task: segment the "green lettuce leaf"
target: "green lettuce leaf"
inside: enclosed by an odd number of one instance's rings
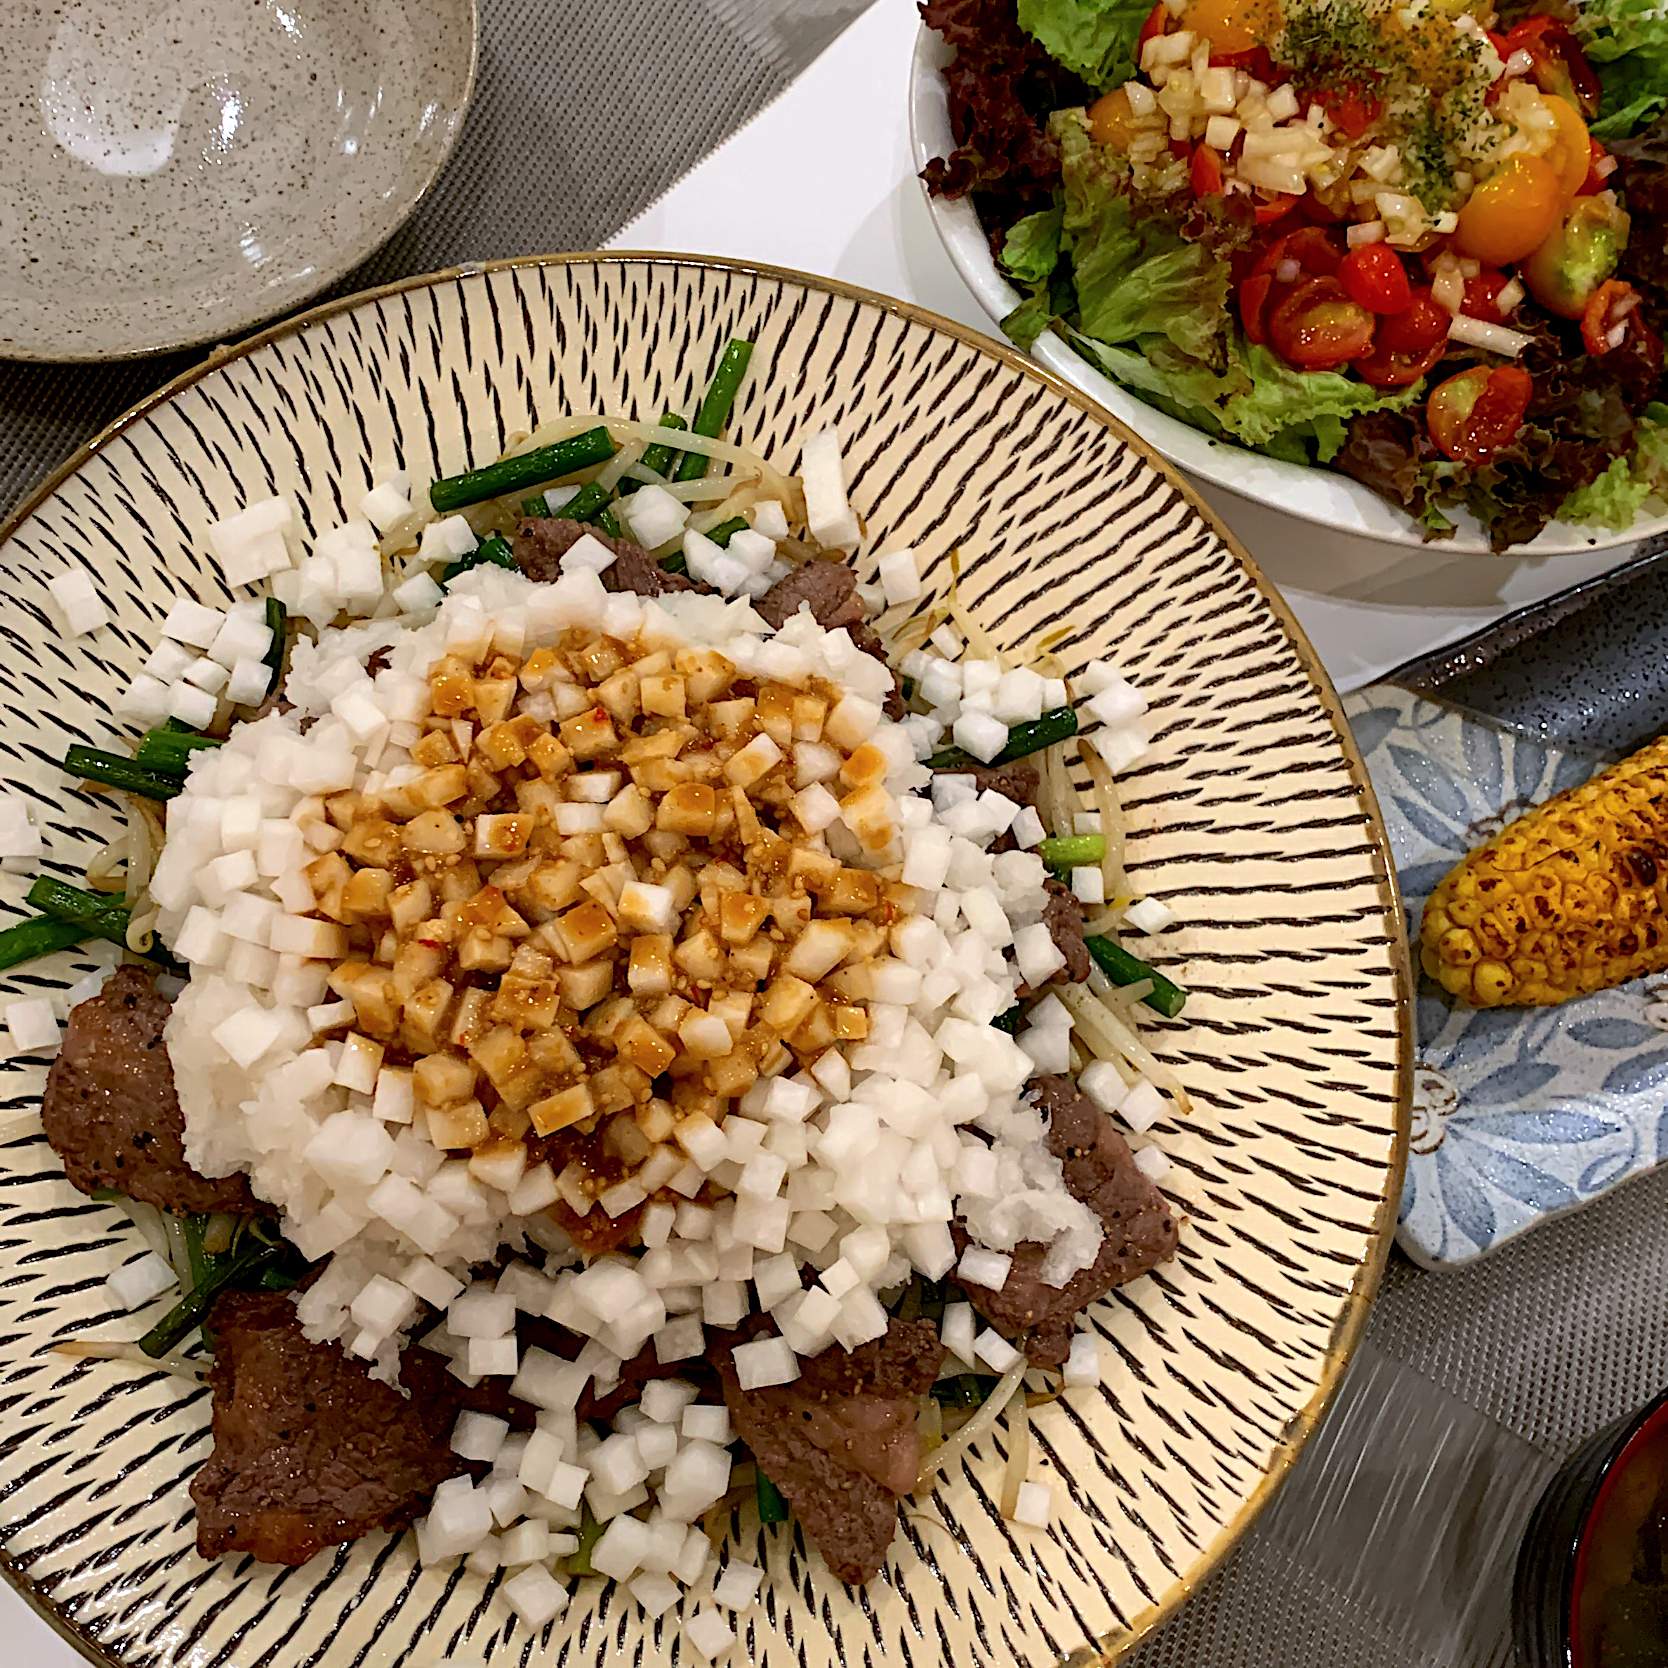
[[[1227,400],[1222,413],[1225,428],[1244,443],[1261,448],[1281,447],[1289,450],[1295,441],[1314,442],[1316,461],[1329,461],[1342,447],[1346,438],[1344,419],[1370,410],[1401,409],[1422,394],[1423,382],[1398,390],[1382,390],[1342,372],[1297,369],[1261,344],[1240,343],[1238,358],[1250,381],[1250,387]]]
[[[1017,14],[1020,27],[1035,38],[1055,60],[1096,88],[1123,83],[1135,74],[1134,44],[1153,6],[1140,0],[1018,0]]]
[[[1229,321],[1227,307],[1230,279],[1227,263],[1204,245],[1183,239],[1173,219],[1137,204],[1128,187],[1127,165],[1113,153],[1092,143],[1083,111],[1059,112],[1051,126],[1061,146],[1063,194],[1062,248],[1069,252],[1076,291],[1079,328],[1097,341],[1115,346],[1153,335],[1164,335],[1182,351],[1207,362],[1221,362]]]
[[[1668,18],[1658,0],[1590,0],[1575,13],[1574,26],[1585,52],[1598,71],[1603,90],[1602,111],[1589,130],[1603,142],[1626,137],[1668,110]]]
[[[1063,207],[1057,206],[1028,215],[1015,223],[1008,233],[1001,255],[1001,264],[1019,283],[1039,284],[1048,279],[1059,259],[1063,213]]]
[[[1668,425],[1646,419],[1637,429],[1634,449],[1628,456],[1615,459],[1600,477],[1566,497],[1558,512],[1561,519],[1625,532],[1650,499],[1668,497]],[[1668,415],[1659,405],[1648,409]]]

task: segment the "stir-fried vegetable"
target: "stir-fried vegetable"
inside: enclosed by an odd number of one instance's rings
[[[0,931],[0,970],[7,969],[48,954],[74,946],[93,934],[81,923],[44,916],[37,916]]]
[[[443,583],[448,583],[460,574],[483,564],[488,564],[515,571],[516,564],[511,544],[501,535],[495,533],[480,541],[476,548],[447,567],[443,574]]]
[[[181,791],[181,777],[142,767],[135,759],[77,744],[69,748],[63,761],[63,769],[72,777],[160,801],[170,799]]]
[[[1043,839],[1036,847],[1037,853],[1051,870],[1068,870],[1074,867],[1099,865],[1106,855],[1106,840],[1104,834],[1089,834],[1054,836]]]
[[[708,532],[706,536],[721,547],[727,547],[735,534],[748,528],[749,524],[745,517],[737,516],[717,525]]]
[[[789,1515],[788,1505],[784,1497],[761,1469],[756,1474],[756,1496],[758,1513],[761,1523],[769,1524],[785,1522]]]
[[[1142,999],[1145,1004],[1168,1018],[1175,1018],[1182,1012],[1188,994],[1157,970],[1107,937],[1092,934],[1084,940],[1096,964],[1117,985],[1131,985],[1150,979],[1152,988]]]
[[[480,469],[435,481],[430,489],[430,503],[436,512],[444,515],[490,499],[507,496],[605,462],[614,454],[614,444],[606,428],[600,426],[551,445],[508,457]]]
[[[262,1276],[296,1254],[286,1242],[266,1236],[266,1232],[250,1224],[227,1254],[216,1256],[201,1249],[201,1227],[195,1230],[197,1246],[190,1256],[190,1267],[203,1269],[203,1273],[186,1295],[139,1340],[139,1347],[153,1359],[167,1354],[202,1324],[216,1297],[233,1286],[257,1283]],[[186,1218],[186,1223],[206,1221],[200,1218]],[[188,1252],[193,1241],[188,1237]]]
[[[677,450],[671,444],[654,444],[646,449],[640,462],[643,468],[661,477],[669,477]],[[687,430],[689,425],[682,416],[672,413],[665,413],[659,420],[661,427],[674,431]]]
[[[263,659],[270,671],[267,687],[268,697],[274,693],[282,679],[287,652],[288,612],[286,605],[275,596],[265,598],[264,611],[265,623],[271,633],[271,643]]]
[[[692,433],[713,439],[720,436],[733,406],[753,351],[752,342],[736,339],[727,344],[714,377],[692,425]],[[673,479],[682,482],[698,480],[706,474],[711,460],[707,455],[694,451],[686,453],[677,466]]]
[[[158,729],[147,732],[141,740],[134,762],[144,769],[158,773],[183,777],[187,772],[192,755],[197,751],[222,745],[220,738],[206,736],[193,732],[168,729]]]
[[[1056,745],[1077,733],[1079,722],[1075,710],[1068,706],[1045,711],[1039,719],[1010,727],[1008,743],[989,762],[993,765],[1005,764]],[[952,746],[935,752],[926,762],[929,768],[935,770],[979,769],[981,762],[961,748]]]

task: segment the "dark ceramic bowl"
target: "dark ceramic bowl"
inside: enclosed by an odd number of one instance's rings
[[[1530,1517],[1516,1567],[1513,1597],[1514,1642],[1523,1668],[1597,1668],[1578,1654],[1576,1635],[1576,1584],[1586,1576],[1585,1557],[1598,1516],[1636,1459],[1668,1431],[1668,1391],[1644,1408],[1604,1429],[1577,1451],[1550,1482]]]

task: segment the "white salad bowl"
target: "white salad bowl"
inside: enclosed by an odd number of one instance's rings
[[[1159,410],[1101,372],[1052,329],[1035,340],[1030,354],[1048,369],[1092,397],[1149,442],[1171,463],[1209,484],[1321,526],[1381,542],[1420,547],[1428,543],[1421,528],[1409,515],[1364,485],[1332,470],[1285,462],[1211,436]],[[926,195],[934,228],[957,271],[991,319],[998,323],[1025,299],[998,268],[971,199],[952,200]],[[947,156],[954,147],[943,70],[953,54],[938,35],[924,26],[918,33],[911,64],[910,117],[912,152],[917,175],[932,158]],[[1668,532],[1668,515],[1638,520],[1623,533],[1555,521],[1530,543],[1511,547],[1511,556],[1558,556],[1625,546]],[[1446,553],[1492,555],[1486,534],[1474,519],[1460,512],[1455,534],[1434,547]]]

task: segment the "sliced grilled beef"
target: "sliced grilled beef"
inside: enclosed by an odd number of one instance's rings
[[[1065,977],[1075,984],[1085,982],[1089,977],[1092,965],[1092,958],[1085,941],[1083,912],[1080,901],[1070,889],[1050,877],[1045,883],[1049,901],[1045,907],[1043,919],[1056,946],[1066,958]]]
[[[441,1359],[419,1347],[407,1351],[401,1373],[410,1396],[371,1378],[367,1366],[346,1356],[338,1344],[314,1344],[305,1338],[292,1301],[284,1294],[230,1292],[219,1297],[209,1319],[217,1343],[212,1370],[214,1451],[190,1487],[197,1510],[199,1552],[206,1558],[239,1551],[271,1564],[300,1565],[327,1546],[351,1541],[377,1529],[403,1529],[422,1513],[437,1484],[464,1471],[465,1465],[449,1448],[459,1402]]]
[[[878,1572],[895,1530],[898,1498],[914,1487],[920,1466],[919,1401],[937,1377],[945,1353],[932,1323],[891,1321],[884,1337],[849,1352],[837,1346],[801,1363],[801,1377],[792,1384],[743,1392],[738,1384],[729,1347],[714,1351],[733,1425],[839,1578],[850,1583],[864,1582]]]
[[[115,969],[98,995],[76,1006],[71,1012],[59,1054],[49,1072],[42,1105],[44,1129],[73,1186],[86,1193],[113,1187],[133,1199],[175,1213],[212,1212],[253,1213],[260,1208],[243,1174],[211,1180],[190,1169],[183,1154],[184,1122],[163,1033],[172,1002],[157,989],[153,970],[130,965]]]
[[[1035,807],[1040,784],[1039,771],[1028,760],[1017,760],[1001,765],[973,765],[947,767],[944,773],[971,777],[976,792],[993,791],[1021,805]]]
[[[850,629],[863,625],[867,614],[857,591],[856,573],[847,563],[837,560],[808,562],[776,583],[755,605],[757,612],[775,629],[779,629],[804,605],[808,605],[814,618],[825,630]]]
[[[1047,1248],[1031,1241],[1017,1246],[1005,1285],[998,1291],[962,1282],[975,1309],[1020,1344],[1034,1366],[1056,1365],[1066,1360],[1076,1314],[1113,1288],[1136,1278],[1174,1255],[1178,1225],[1158,1188],[1135,1164],[1131,1150],[1109,1120],[1066,1076],[1047,1076],[1035,1081],[1035,1096],[1048,1121],[1048,1149],[1061,1160],[1067,1190],[1099,1215],[1106,1232],[1097,1260],[1059,1287],[1046,1284],[1040,1276]],[[957,1253],[965,1247],[966,1237],[957,1229]]]
[[[629,591],[650,598],[670,592],[697,591],[711,595],[712,588],[687,576],[666,572],[642,546],[627,539],[611,537],[598,529],[576,521],[555,517],[524,519],[517,528],[512,547],[518,567],[525,576],[540,583],[554,582],[560,575],[562,558],[582,537],[590,534],[615,553],[615,562],[600,574],[605,589],[614,593]]]
[[[779,629],[805,604],[819,625],[830,631],[846,629],[857,647],[893,670],[893,689],[884,703],[887,716],[900,720],[906,710],[897,673],[890,667],[884,645],[875,630],[867,624],[865,607],[857,591],[856,573],[846,562],[835,559],[808,562],[778,582],[754,604],[756,611],[775,629]]]

